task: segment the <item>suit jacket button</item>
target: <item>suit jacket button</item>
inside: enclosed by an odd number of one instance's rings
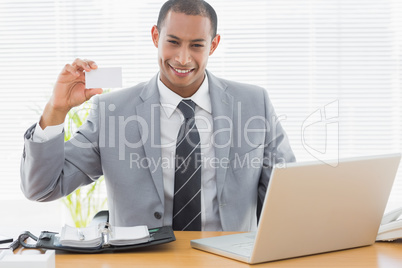
[[[157,212],[155,212],[154,215],[155,218],[159,220],[159,219],[163,218],[162,217],[161,213]]]

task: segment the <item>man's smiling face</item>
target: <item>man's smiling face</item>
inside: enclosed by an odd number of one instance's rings
[[[195,93],[203,81],[205,69],[208,61],[208,57],[212,54],[218,45],[221,37],[218,35],[212,40],[211,31],[211,23],[208,17],[197,15],[188,15],[170,11],[167,15],[159,32],[155,25],[152,29],[152,35],[153,41],[158,50],[158,61],[160,68],[160,79],[167,87],[182,97],[190,97]]]

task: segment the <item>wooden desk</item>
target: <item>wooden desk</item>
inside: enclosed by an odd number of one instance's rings
[[[175,232],[177,241],[166,244],[124,253],[89,254],[77,254],[57,253],[56,258],[56,268],[113,268],[136,267],[235,267],[302,267],[306,268],[319,267],[378,267],[385,268],[402,267],[402,241],[398,241],[390,243],[382,242],[376,243],[372,246],[358,248],[323,254],[297,258],[273,262],[254,265],[250,265],[223,257],[191,248],[189,240],[207,237],[228,234],[224,232]]]

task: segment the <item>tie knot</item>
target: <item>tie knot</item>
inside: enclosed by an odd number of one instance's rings
[[[189,119],[194,117],[195,109],[195,103],[191,100],[183,100],[179,103],[178,108],[182,113],[185,118],[185,119]]]

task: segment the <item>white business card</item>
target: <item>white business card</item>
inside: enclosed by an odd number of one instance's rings
[[[122,68],[120,67],[109,67],[105,68],[99,68],[85,73],[86,88],[111,88],[122,87]]]

